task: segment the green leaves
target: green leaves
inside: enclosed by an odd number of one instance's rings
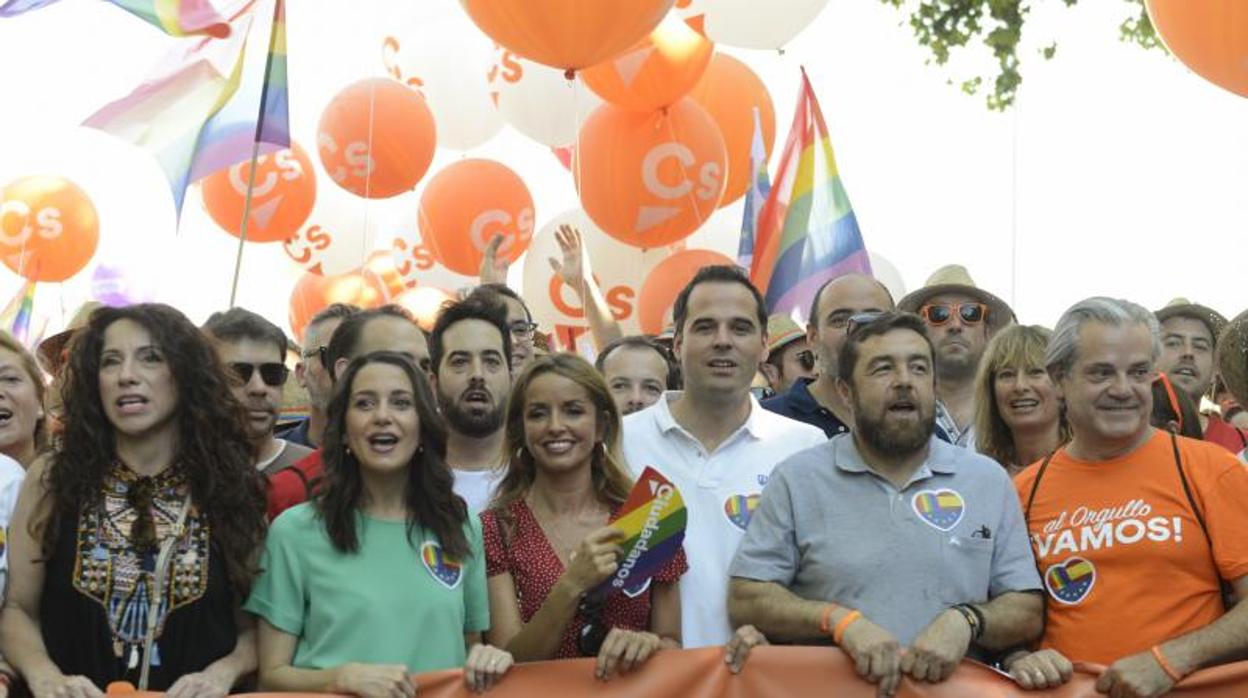
[[[976,40],[990,51],[996,62],[996,74],[987,76],[978,75],[960,81],[961,90],[968,94],[977,94],[986,81],[992,84],[992,92],[986,95],[987,108],[1001,112],[1012,105],[1023,79],[1018,51],[1028,13],[1032,4],[1038,2],[1062,2],[1069,8],[1080,0],[880,0],[885,3],[909,14],[909,22],[918,43],[930,51],[928,62],[943,66],[948,62],[953,52],[967,47]],[[1132,6],[1133,12],[1120,26],[1120,40],[1137,44],[1146,49],[1164,49],[1152,26],[1144,6],[1144,0],[1123,0]],[[1045,60],[1053,59],[1058,43],[1053,42],[1038,51]]]

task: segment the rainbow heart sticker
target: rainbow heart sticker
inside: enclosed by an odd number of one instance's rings
[[[948,489],[939,490],[923,490],[914,495],[911,502],[913,510],[923,521],[939,530],[947,532],[953,529],[961,520],[965,512],[965,505],[962,497],[958,492]]]
[[[732,495],[725,501],[723,506],[724,512],[730,522],[744,532],[747,528],[750,520],[759,503],[760,495],[755,493],[748,495]]]
[[[1082,557],[1072,557],[1063,562],[1050,566],[1046,571],[1044,577],[1045,585],[1051,596],[1058,602],[1069,605],[1077,605],[1087,597],[1095,583],[1096,575],[1094,564]]]
[[[423,544],[421,548],[421,561],[432,576],[449,589],[456,589],[462,577],[462,564],[446,555],[438,543],[430,541]]]

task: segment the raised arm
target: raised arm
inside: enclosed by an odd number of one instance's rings
[[[527,623],[522,622],[512,576],[508,573],[495,575],[488,580],[492,626],[486,638],[492,644],[504,648],[521,662],[551,659],[557,652],[566,628],[574,618],[582,596],[616,570],[620,553],[619,543],[624,535],[617,529],[605,527],[589,535],[574,551],[567,570],[555,584],[539,609]]]
[[[603,349],[607,344],[624,336],[619,324],[615,319],[598,284],[594,279],[591,265],[581,232],[577,228],[565,224],[556,229],[556,238],[561,251],[561,260],[549,258],[552,268],[559,274],[565,285],[569,286],[580,300],[597,350]]]

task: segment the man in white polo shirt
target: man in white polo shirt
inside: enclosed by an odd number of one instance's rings
[[[766,308],[762,296],[739,269],[727,266],[702,268],[678,296],[674,306],[674,351],[683,368],[685,390],[667,392],[655,405],[624,418],[624,453],[636,473],[652,465],[679,488],[686,505],[689,521],[684,545],[690,568],[681,582],[682,640],[685,648],[724,644],[733,636],[727,614],[728,567],[774,466],[791,454],[827,441],[821,429],[765,411],[750,394],[749,387],[761,361],[766,358]]]

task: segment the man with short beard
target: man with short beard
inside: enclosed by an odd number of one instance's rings
[[[511,384],[510,360],[511,336],[507,323],[507,309],[500,301],[485,294],[475,294],[462,301],[445,307],[436,320],[429,342],[431,369],[436,398],[448,429],[446,462],[452,466],[455,478],[454,491],[468,503],[470,511],[479,512],[486,507],[502,472],[503,421]]]
[[[925,320],[935,352],[936,392],[936,436],[959,446],[973,447],[974,440],[972,426],[975,409],[975,379],[979,364],[990,339],[998,330],[1014,322],[1014,313],[1002,299],[976,286],[965,268],[959,265],[948,265],[934,272],[923,287],[905,296],[897,305],[899,310],[918,314]]]
[[[287,350],[287,339],[279,328],[259,315],[241,308],[234,308],[229,311],[214,313],[202,328],[214,342],[218,354],[231,380],[231,391],[244,410],[247,430],[256,456],[256,468],[268,477],[288,467],[310,453],[311,449],[277,438],[274,433],[282,398],[283,387],[288,377],[288,370],[284,363]]]
[[[999,651],[1037,638],[1042,630],[1043,601],[1022,515],[1006,472],[992,459],[934,438],[933,348],[921,319],[910,313],[887,312],[854,317],[838,360],[838,388],[853,412],[853,430],[818,446],[797,453],[776,466],[730,569],[729,613],[734,625],[752,624],[774,641],[838,645],[851,656],[861,677],[879,685],[881,695],[893,695],[903,673],[918,681],[945,681],[968,651]]]

